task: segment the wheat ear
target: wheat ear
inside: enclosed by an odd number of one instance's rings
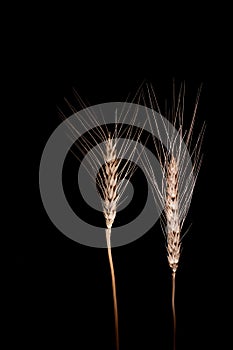
[[[200,155],[201,146],[205,128],[204,124],[194,144],[192,142],[193,134],[193,130],[200,93],[198,92],[190,127],[188,131],[184,130],[183,124],[185,86],[183,85],[179,91],[177,102],[175,98],[175,87],[173,91],[173,107],[171,113],[171,125],[161,116],[160,109],[158,114],[153,113],[153,121],[148,117],[152,131],[156,127],[158,136],[163,143],[159,143],[154,138],[154,143],[159,159],[162,171],[162,183],[159,183],[149,160],[145,154],[144,168],[149,178],[156,205],[162,209],[164,209],[162,219],[162,227],[166,241],[167,255],[168,262],[172,272],[172,302],[173,324],[173,349],[176,350],[176,323],[175,300],[175,286],[176,272],[179,264],[181,249],[181,242],[184,236],[181,232],[186,217],[188,212],[202,159]],[[152,87],[148,85],[147,89],[151,108],[158,107],[156,97]],[[170,128],[172,124],[175,128]]]
[[[173,155],[167,166],[166,187],[166,191],[165,212],[167,224],[167,249],[168,261],[173,273],[175,274],[177,269],[180,256],[180,223],[179,216],[178,179],[178,164]]]
[[[167,165],[166,184],[166,192],[165,209],[165,213],[167,225],[167,256],[169,265],[172,270],[172,301],[173,323],[173,345],[175,350],[176,338],[176,324],[175,301],[175,285],[176,269],[177,271],[180,255],[180,248],[181,244],[180,231],[179,206],[179,197],[178,176],[178,172],[179,166],[174,156],[171,156],[171,158]]]
[[[92,184],[97,191],[101,200],[103,213],[105,218],[106,226],[105,230],[109,262],[111,271],[112,287],[114,306],[115,329],[116,337],[116,348],[119,350],[119,335],[117,298],[115,276],[111,248],[111,232],[118,208],[124,199],[121,200],[124,194],[131,177],[136,169],[138,160],[142,152],[137,152],[136,148],[146,122],[140,128],[135,131],[134,127],[138,114],[138,107],[130,106],[128,110],[123,107],[118,116],[117,109],[115,112],[115,118],[114,129],[111,134],[102,114],[97,116],[92,110],[88,110],[79,95],[75,92],[77,98],[84,110],[77,114],[77,125],[81,127],[81,130],[86,129],[87,133],[83,134],[76,126],[67,121],[67,125],[70,132],[69,138],[76,140],[75,145],[80,153],[85,157],[82,164],[92,179]],[[130,122],[125,123],[128,113],[133,113]],[[75,108],[66,100],[71,110],[76,113]],[[71,150],[75,157],[80,161],[80,159],[75,152]],[[64,114],[60,111],[61,117],[65,119]],[[134,99],[136,99],[139,92],[138,91]],[[134,140],[135,144],[130,141]],[[121,163],[124,159],[124,164]]]
[[[105,143],[106,145],[106,152],[104,156],[105,165],[103,169],[102,175],[102,190],[104,196],[103,201],[103,211],[106,222],[107,229],[106,230],[106,237],[109,261],[111,273],[112,285],[114,308],[115,327],[116,341],[116,349],[119,350],[119,336],[118,315],[117,298],[115,276],[114,268],[111,249],[111,230],[116,214],[117,206],[117,202],[119,197],[118,192],[118,188],[119,184],[118,179],[118,172],[119,162],[116,157],[116,145],[111,138],[109,133],[109,136]]]

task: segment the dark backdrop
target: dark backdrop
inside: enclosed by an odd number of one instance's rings
[[[203,83],[198,113],[198,123],[207,122],[207,129],[203,145],[204,158],[187,221],[192,227],[184,239],[180,266],[177,273],[177,349],[210,349],[215,345],[221,346],[227,337],[227,299],[230,278],[227,273],[228,242],[225,217],[226,201],[222,195],[229,192],[226,155],[229,138],[225,136],[229,129],[230,117],[227,108],[231,68],[230,64],[227,19],[222,26],[218,24],[219,17],[225,16],[227,11],[218,13],[218,9],[212,9],[207,13],[200,7],[194,14],[192,9],[184,9],[173,16],[173,8],[162,12],[144,7],[138,9],[137,15],[130,11],[112,9],[97,15],[92,7],[83,11],[77,5],[77,9],[64,9],[59,13],[47,9],[38,13],[33,10],[21,37],[16,41],[18,60],[11,90],[12,101],[15,94],[21,97],[19,142],[14,147],[14,164],[18,166],[18,175],[14,174],[16,187],[14,205],[18,220],[11,219],[10,224],[14,229],[12,290],[10,320],[12,335],[9,340],[26,349],[42,348],[87,349],[114,349],[114,325],[110,274],[106,250],[86,247],[70,240],[57,230],[50,221],[43,207],[39,194],[38,173],[40,158],[47,139],[60,122],[57,107],[62,107],[68,112],[63,98],[73,99],[72,87],[76,89],[80,95],[90,105],[114,101],[125,101],[129,93],[131,97],[143,81],[152,82],[161,105],[171,92],[172,80],[178,85],[185,80],[187,89],[187,105],[190,109],[199,86]],[[119,313],[120,349],[172,349],[171,286],[171,275],[167,263],[164,239],[158,222],[148,233],[133,243],[113,250],[117,286]]]

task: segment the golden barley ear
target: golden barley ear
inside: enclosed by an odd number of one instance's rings
[[[156,128],[158,136],[167,135],[162,144],[154,139],[155,150],[158,156],[162,171],[163,183],[158,183],[156,175],[145,153],[144,156],[144,169],[150,180],[151,188],[153,192],[156,206],[163,210],[162,221],[162,227],[166,242],[167,255],[168,263],[172,271],[172,302],[173,324],[173,349],[176,350],[176,323],[175,300],[175,279],[177,270],[179,265],[181,250],[181,242],[183,237],[182,228],[188,212],[202,159],[200,153],[205,127],[204,123],[196,140],[193,144],[193,130],[196,117],[197,108],[200,94],[200,89],[198,92],[193,114],[189,130],[184,130],[184,108],[185,86],[183,83],[176,100],[175,87],[173,85],[173,105],[170,112],[169,110],[165,116],[173,126],[172,128],[164,119],[157,104],[157,100],[152,86],[147,85],[147,92],[152,110],[157,106],[159,113],[153,113],[153,120],[150,120],[148,114],[149,123],[152,130]]]
[[[116,144],[109,133],[108,138],[105,143],[105,152],[104,157],[105,165],[102,170],[99,174],[99,181],[101,184],[100,188],[102,193],[101,193],[103,208],[103,212],[106,222],[107,229],[106,230],[106,237],[108,253],[109,262],[111,274],[114,309],[115,326],[116,344],[116,349],[119,350],[119,337],[118,314],[116,286],[116,285],[114,268],[111,249],[111,229],[116,216],[118,198],[119,176],[118,170],[120,162],[116,159]]]
[[[102,205],[102,209],[105,220],[106,226],[105,230],[107,247],[111,276],[114,310],[115,331],[116,343],[116,350],[119,350],[119,337],[118,314],[116,284],[114,268],[111,247],[111,239],[112,229],[119,205],[120,201],[124,194],[131,177],[136,169],[136,162],[132,162],[136,153],[136,146],[140,138],[143,128],[134,130],[134,126],[137,116],[137,109],[136,109],[129,124],[127,124],[123,127],[127,111],[120,111],[120,118],[116,110],[115,119],[114,131],[110,132],[103,119],[103,125],[97,118],[91,110],[77,115],[79,121],[84,129],[86,128],[87,134],[82,134],[68,120],[67,125],[73,138],[76,140],[75,145],[81,153],[86,158],[82,163],[90,177],[94,186],[97,191]],[[70,104],[69,105],[73,112],[76,112]],[[93,129],[89,128],[93,123]],[[132,138],[135,142],[135,144],[131,142]],[[75,157],[79,160],[74,151]],[[81,102],[82,107],[85,107]]]
[[[119,196],[117,191],[119,186],[118,170],[120,162],[116,159],[116,145],[113,140],[109,134],[108,141],[107,139],[106,143],[105,166],[102,173],[103,175],[103,188],[102,186],[103,192],[102,194],[104,199],[103,202],[103,211],[106,222],[107,228],[111,229],[113,223],[116,216],[117,204]]]
[[[178,267],[179,260],[180,256],[180,244],[181,246],[180,237],[180,231],[179,208],[179,203],[178,180],[178,171],[179,165],[173,155],[167,165],[166,184],[165,212],[166,219],[167,225],[167,249],[168,263],[174,274]]]
[[[118,312],[116,286],[114,267],[113,262],[111,248],[111,234],[112,226],[114,222],[117,212],[118,202],[125,190],[127,184],[135,169],[135,165],[131,165],[130,159],[134,154],[136,152],[136,148],[134,147],[131,152],[131,157],[127,161],[122,170],[118,170],[123,158],[117,157],[117,139],[113,139],[110,132],[106,141],[105,142],[105,151],[103,154],[105,163],[103,169],[99,173],[98,181],[100,194],[102,198],[103,212],[105,219],[107,228],[106,229],[106,237],[110,269],[111,273],[113,297],[114,309],[115,326],[116,342],[116,349],[119,350],[119,337]],[[122,188],[122,183],[120,180],[125,179],[128,177],[126,184]],[[137,138],[139,139],[141,132],[138,132]]]

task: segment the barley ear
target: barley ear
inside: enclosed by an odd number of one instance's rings
[[[114,309],[115,328],[116,342],[116,349],[119,350],[119,337],[118,314],[116,286],[116,285],[114,268],[111,249],[111,231],[112,225],[116,216],[118,198],[119,198],[117,191],[119,182],[118,181],[118,171],[119,163],[116,156],[116,145],[112,140],[110,133],[105,143],[105,153],[104,157],[105,163],[101,181],[102,185],[103,199],[103,211],[107,227],[106,232],[106,236],[108,255],[111,274]]]
[[[178,267],[179,260],[180,256],[180,248],[181,244],[180,237],[180,227],[179,204],[179,199],[178,176],[178,172],[179,166],[177,161],[172,154],[171,159],[168,163],[167,167],[166,186],[166,191],[165,212],[167,227],[167,255],[169,264],[174,274]]]

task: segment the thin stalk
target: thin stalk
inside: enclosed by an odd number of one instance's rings
[[[107,228],[106,231],[106,235],[108,254],[109,262],[111,274],[112,284],[113,299],[114,307],[114,312],[115,326],[116,346],[116,350],[119,350],[119,336],[118,317],[117,297],[116,290],[116,288],[115,275],[113,262],[111,248],[111,228]]]
[[[173,321],[173,350],[176,350],[176,319],[175,302],[175,282],[176,272],[172,272],[172,305]]]

